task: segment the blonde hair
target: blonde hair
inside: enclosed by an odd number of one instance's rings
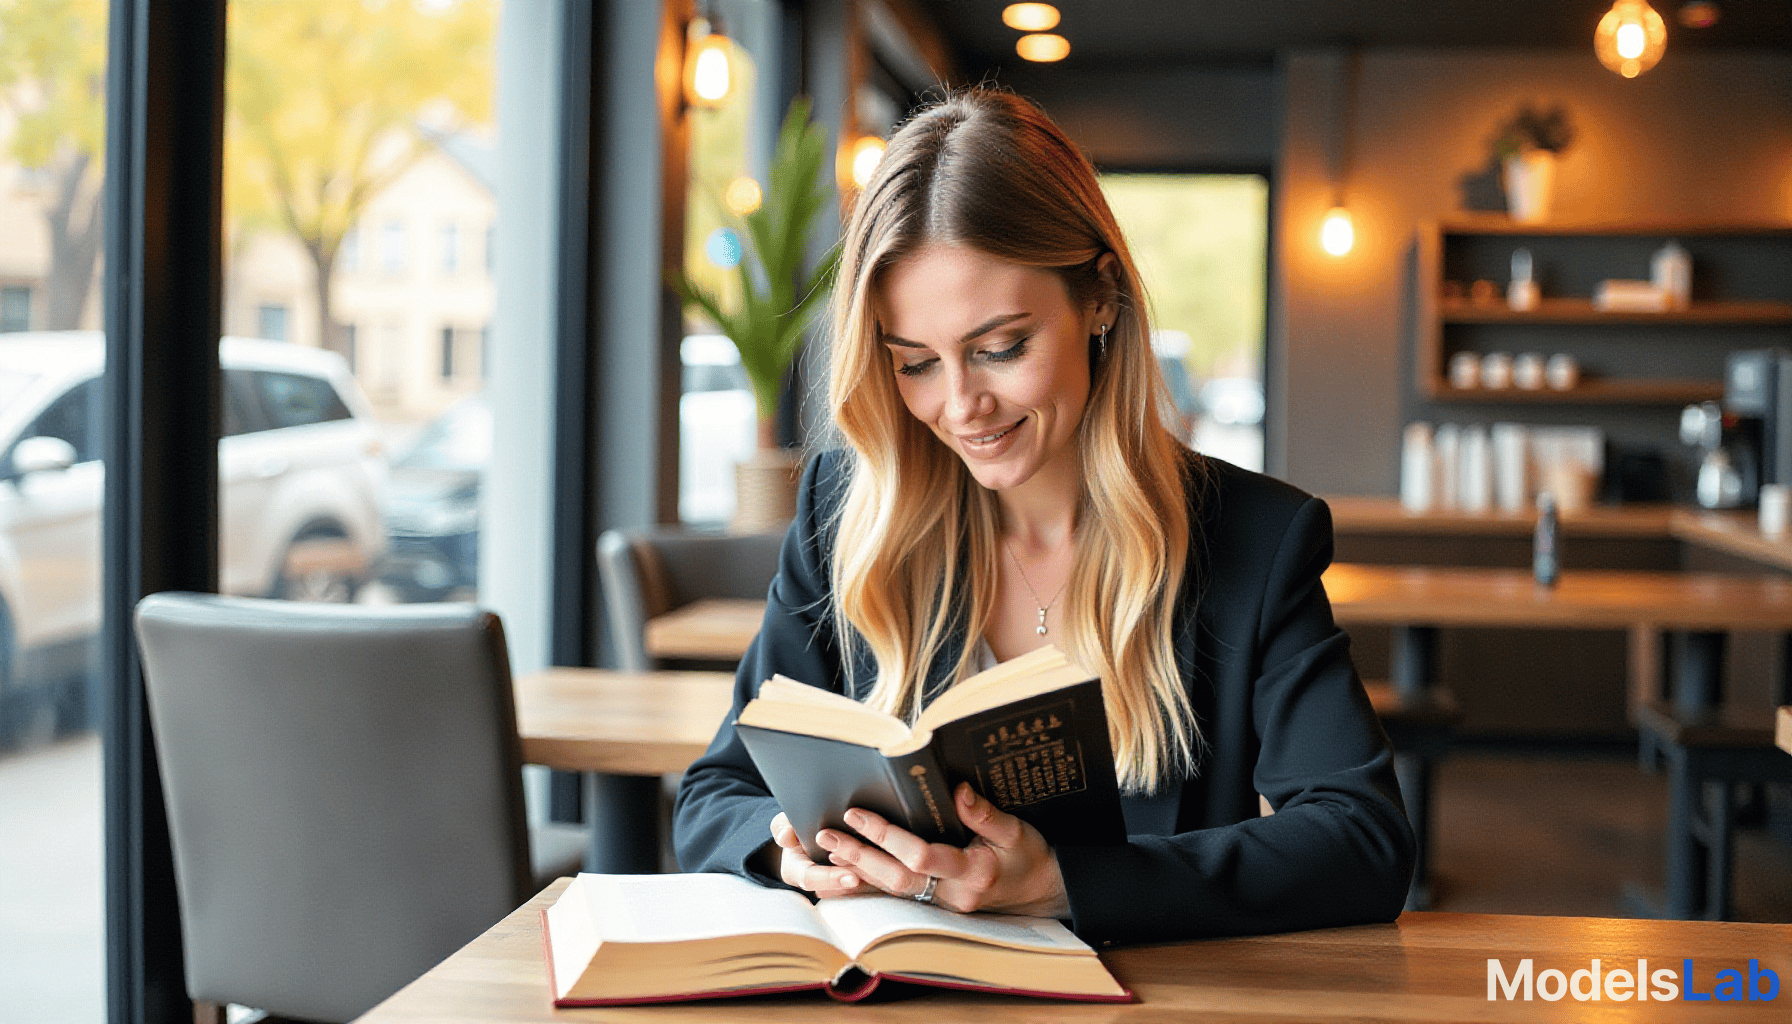
[[[853,451],[850,483],[838,512],[832,565],[833,613],[844,637],[868,647],[878,671],[866,702],[899,716],[917,713],[929,668],[955,633],[966,637],[952,680],[969,675],[976,642],[991,616],[999,567],[1001,512],[998,502],[902,403],[873,312],[873,294],[884,271],[928,244],[959,244],[1011,262],[1060,274],[1074,305],[1117,299],[1119,312],[1102,345],[1091,344],[1091,389],[1075,441],[1084,469],[1071,574],[1065,591],[1063,647],[1101,678],[1120,785],[1129,792],[1150,792],[1169,772],[1193,770],[1201,737],[1172,646],[1175,606],[1189,574],[1189,473],[1204,470],[1162,425],[1167,393],[1150,347],[1143,290],[1124,240],[1088,161],[1039,109],[1010,93],[982,87],[955,94],[915,115],[896,133],[850,215],[833,302],[829,404],[837,428]],[[1097,263],[1109,252],[1117,257],[1117,272],[1105,282]]]

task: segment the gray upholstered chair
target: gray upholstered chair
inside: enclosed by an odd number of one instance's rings
[[[618,654],[618,668],[639,672],[664,667],[648,656],[644,642],[645,623],[653,617],[702,598],[764,599],[775,574],[784,534],[716,535],[667,528],[639,532],[605,531],[598,540],[598,565],[610,631]]]
[[[525,817],[510,669],[498,617],[470,605],[332,606],[165,592],[139,602],[136,622],[174,849],[190,996],[212,1008],[235,1002],[283,1016],[334,1022],[354,1018],[446,957],[536,892],[543,878],[575,868],[579,841],[532,844]]]

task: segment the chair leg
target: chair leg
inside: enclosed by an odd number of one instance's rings
[[[1713,920],[1729,920],[1731,916],[1730,900],[1734,866],[1732,786],[1727,782],[1711,780],[1704,784],[1704,794],[1707,846],[1705,918]]]
[[[227,1017],[226,1008],[223,1004],[195,1001],[193,1005],[193,1018],[194,1024],[225,1024]]]

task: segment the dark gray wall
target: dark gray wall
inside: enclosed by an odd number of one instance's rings
[[[1523,102],[1566,105],[1578,136],[1559,164],[1554,216],[1571,221],[1792,221],[1792,56],[1772,53],[1674,53],[1638,80],[1620,79],[1580,51],[1381,50],[1363,53],[1350,116],[1352,139],[1344,191],[1357,227],[1357,247],[1346,258],[1327,257],[1316,245],[1320,221],[1332,198],[1328,160],[1338,53],[1292,52],[1281,63],[1286,113],[1276,183],[1280,255],[1270,331],[1284,355],[1285,374],[1270,387],[1284,425],[1286,477],[1304,487],[1325,493],[1390,495],[1396,491],[1398,432],[1409,419],[1506,419],[1604,424],[1613,432],[1670,444],[1676,409],[1470,407],[1421,403],[1412,382],[1409,266],[1415,229],[1423,220],[1449,217],[1464,211],[1463,179],[1485,170],[1498,128]]]
[[[1674,52],[1641,78],[1625,81],[1599,66],[1587,50],[1380,49],[1361,53],[1352,103],[1339,103],[1341,50],[1288,52],[1272,68],[1249,65],[1023,69],[1003,81],[1043,105],[1101,165],[1201,169],[1273,167],[1275,194],[1271,293],[1269,467],[1303,487],[1330,494],[1394,494],[1399,431],[1408,420],[1509,418],[1527,422],[1602,422],[1616,435],[1669,437],[1675,409],[1472,409],[1423,403],[1412,384],[1409,264],[1415,229],[1422,221],[1450,217],[1464,211],[1463,179],[1487,169],[1494,135],[1521,103],[1566,104],[1579,136],[1560,164],[1555,206],[1559,219],[1586,220],[1792,221],[1792,55],[1769,52]],[[1348,159],[1342,184],[1357,227],[1358,245],[1346,258],[1328,258],[1316,246],[1319,222],[1332,200],[1334,155],[1348,126]]]

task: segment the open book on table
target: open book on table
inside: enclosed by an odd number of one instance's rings
[[[825,864],[827,853],[815,844],[815,835],[824,826],[847,831],[843,815],[851,806],[867,809],[929,841],[963,846],[974,837],[960,820],[951,793],[964,780],[998,807],[1033,824],[1052,845],[1097,845],[1124,842],[1125,835],[1100,680],[1049,645],[967,678],[932,701],[912,726],[843,695],[774,675],[737,717],[736,730],[812,859]]]
[[[556,1006],[657,1002],[821,989],[846,1002],[865,998],[883,978],[943,987],[1094,1001],[1130,1002],[1133,996],[1110,975],[1094,951],[1056,920],[996,914],[962,914],[889,895],[835,897],[813,904],[796,892],[762,887],[748,879],[726,874],[618,875],[580,874],[544,914],[550,982]]]

